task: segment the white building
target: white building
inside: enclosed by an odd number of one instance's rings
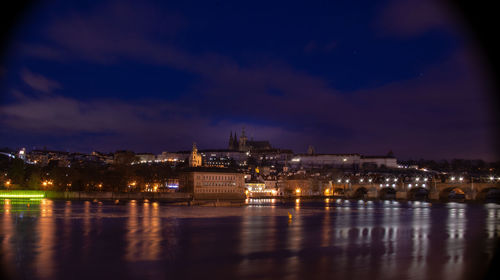
[[[327,166],[340,167],[351,167],[360,165],[360,154],[299,154],[292,158],[288,163],[292,166],[300,166],[308,168]]]
[[[398,168],[397,160],[395,157],[385,156],[361,156],[360,162],[362,166],[373,165],[377,167],[378,168],[382,167],[393,168]]]

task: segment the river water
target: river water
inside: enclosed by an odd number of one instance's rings
[[[44,200],[36,206],[0,204],[0,239],[1,277],[16,279],[148,279],[327,279],[482,279],[490,264],[500,235],[500,204],[477,204],[374,201],[336,200],[305,202],[300,201],[284,203],[273,200],[251,200],[247,206],[231,207],[175,206],[153,202],[129,202],[117,205],[110,202],[56,201]]]

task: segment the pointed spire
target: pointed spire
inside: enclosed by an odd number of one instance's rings
[[[234,140],[233,136],[232,131],[230,131],[230,135],[229,140],[228,149],[230,150],[234,149]]]

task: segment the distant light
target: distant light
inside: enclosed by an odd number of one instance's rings
[[[343,158],[343,161],[346,162],[347,160],[347,158]]]
[[[416,181],[419,181],[421,179],[418,177],[417,176]]]
[[[360,182],[363,182],[364,180],[365,179],[360,179]]]
[[[463,181],[463,177],[460,177],[459,180],[462,181]]]
[[[491,177],[488,179],[493,180],[494,180],[494,177]]]
[[[339,179],[336,181],[339,183],[341,183],[341,180]]]
[[[390,181],[389,180],[389,178],[386,178],[386,182]]]
[[[395,184],[392,184],[392,187],[395,187]]]
[[[408,187],[411,188],[412,186],[412,184],[408,184]]]
[[[346,183],[349,183],[349,179],[348,180],[347,178]]]
[[[427,183],[428,179],[429,178],[424,178],[424,182],[425,180]]]
[[[372,179],[370,177],[369,182],[372,182]]]
[[[397,182],[398,179],[396,178],[394,178],[394,182]]]
[[[451,177],[451,180],[454,181],[455,179],[455,177]]]

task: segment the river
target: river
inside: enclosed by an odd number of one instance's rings
[[[5,203],[0,206],[0,255],[2,267],[0,277],[16,279],[195,279],[454,279],[480,279],[490,266],[500,234],[500,204],[433,203],[417,202],[332,200],[284,202],[274,200],[252,200],[245,206],[231,207],[175,206],[154,202],[131,201],[118,204],[106,202],[44,200],[30,206]]]

